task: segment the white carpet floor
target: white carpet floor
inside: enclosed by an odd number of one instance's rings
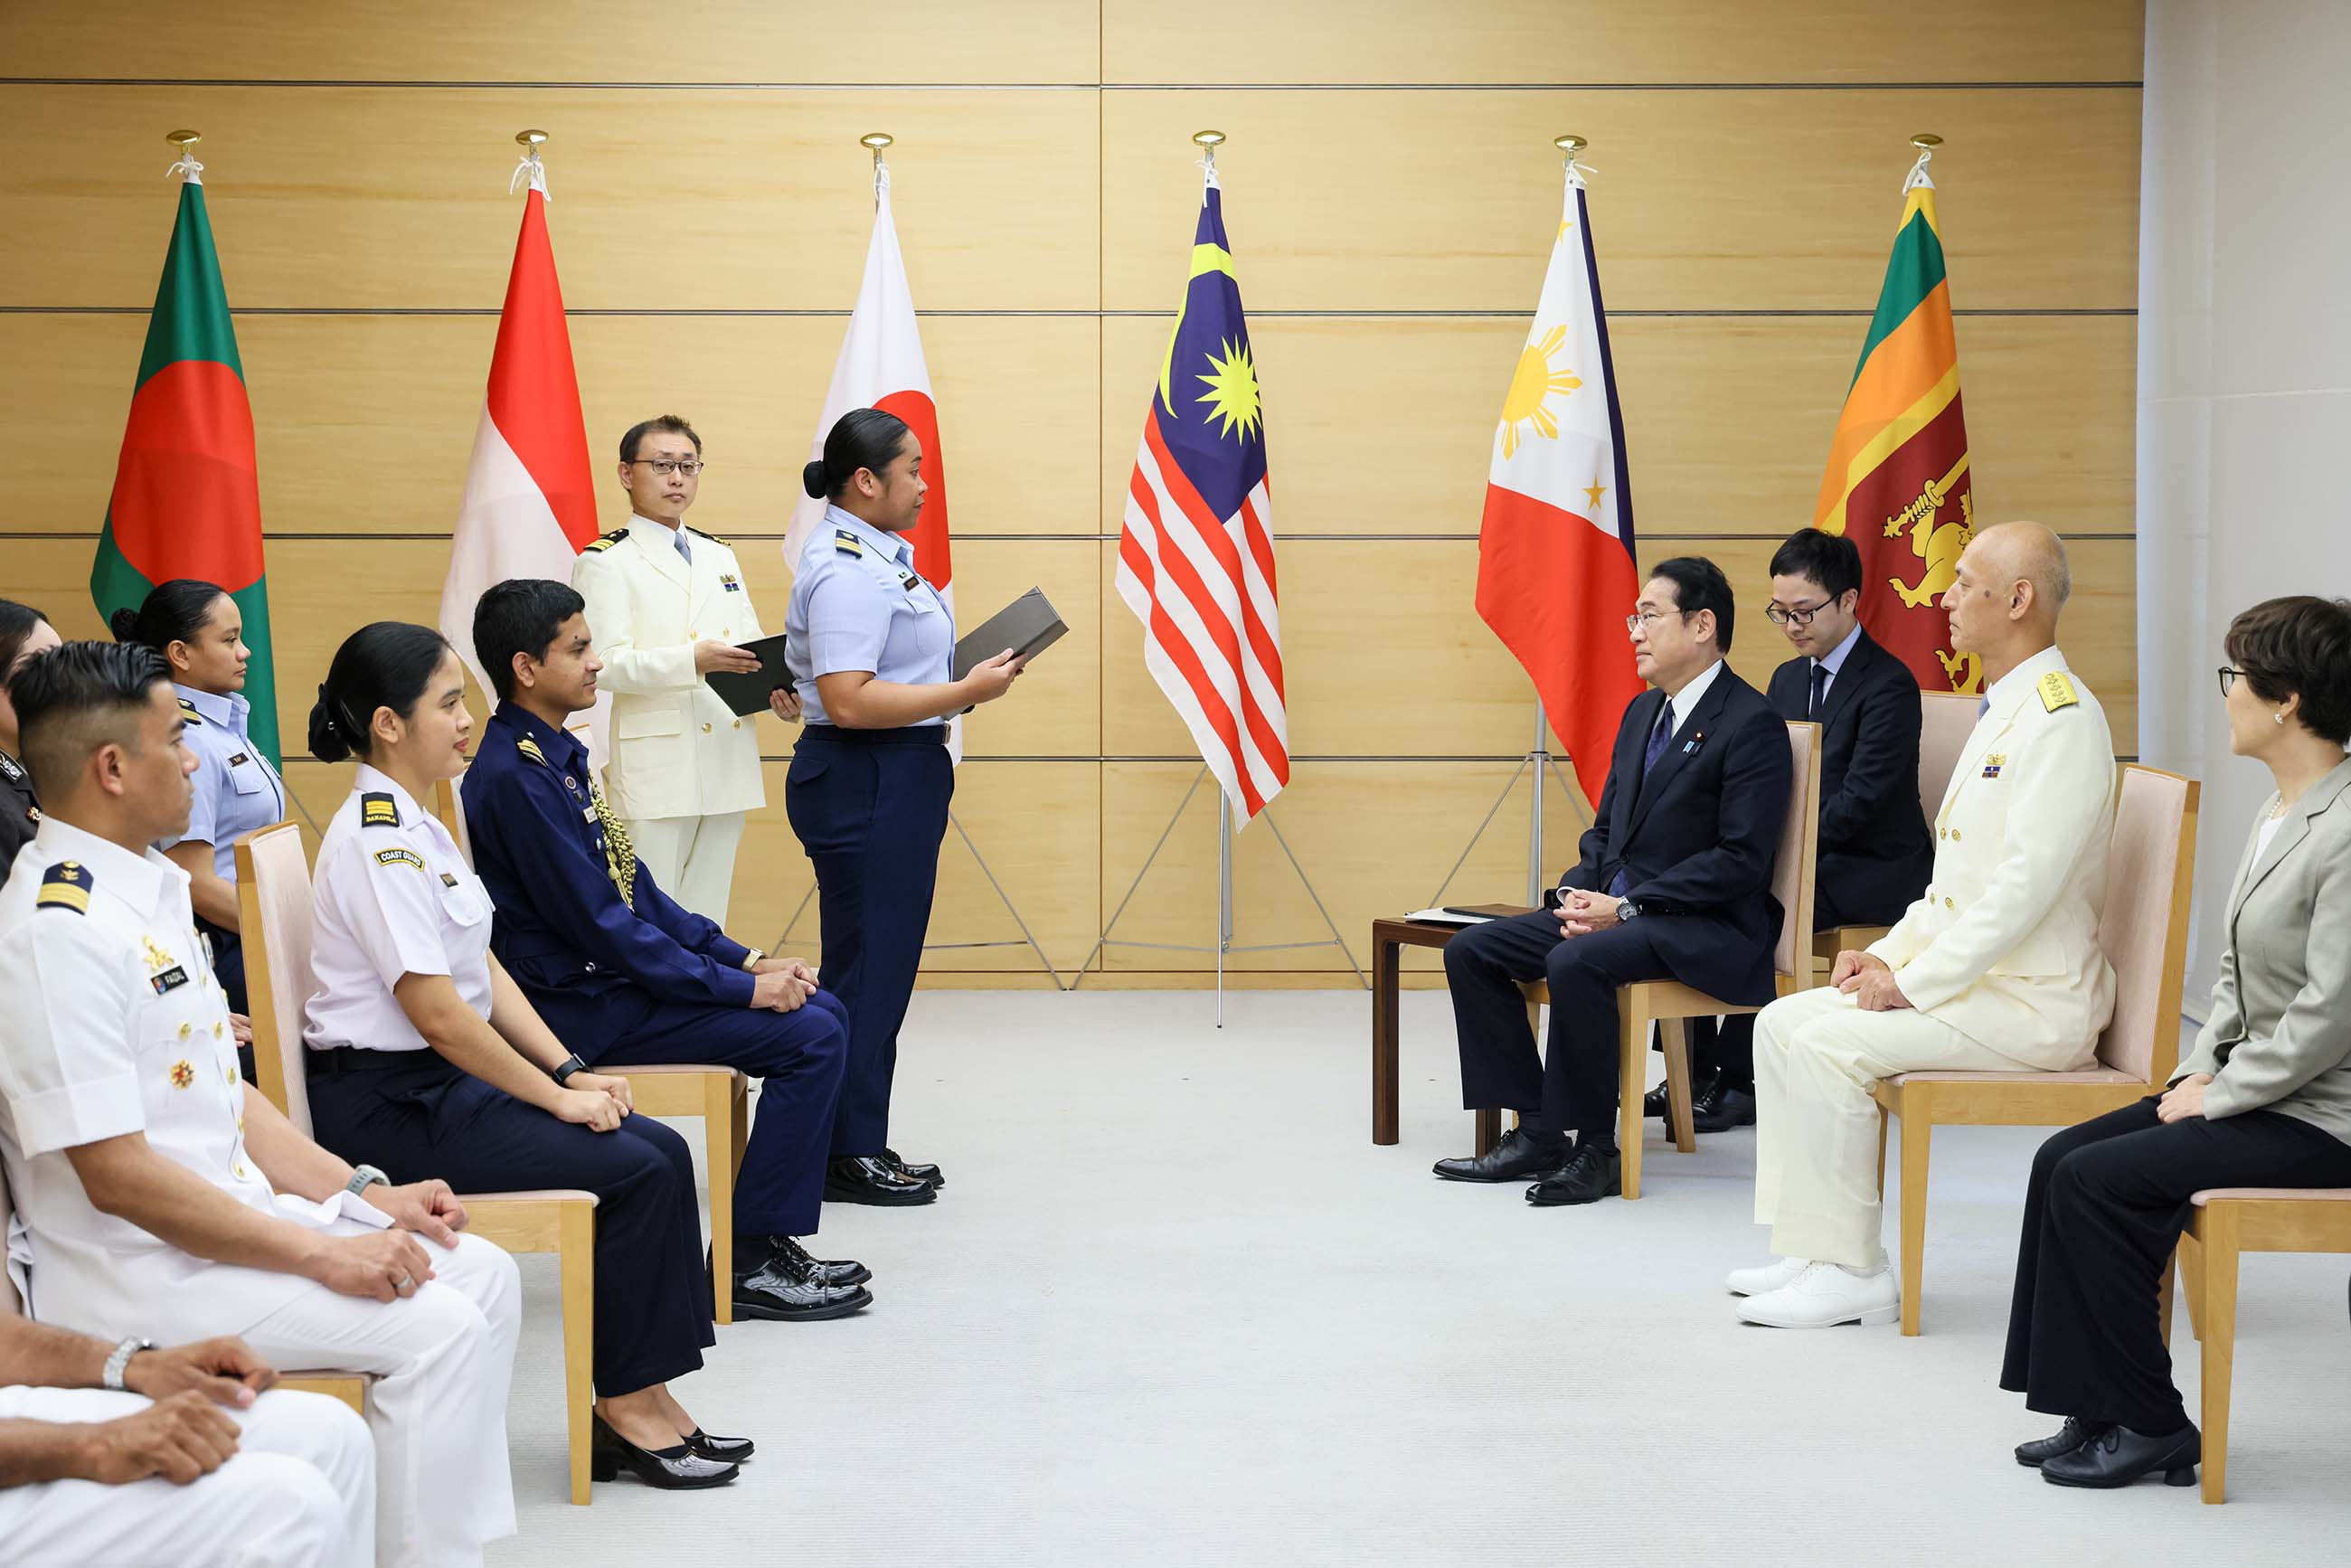
[[[1402,1144],[1368,1143],[1368,998],[1362,993],[1236,993],[1218,1032],[1207,993],[965,993],[921,992],[898,1068],[896,1147],[946,1166],[949,1190],[922,1210],[828,1207],[818,1252],[873,1266],[877,1305],[841,1322],[733,1325],[680,1395],[712,1431],[756,1436],[762,1452],[725,1491],[664,1495],[626,1480],[596,1488],[592,1508],[567,1504],[552,1264],[522,1260],[530,1301],[509,1420],[522,1534],[492,1549],[494,1564],[1216,1564],[1888,1563],[2220,1563],[2341,1562],[2351,1524],[2351,1355],[2344,1259],[2249,1256],[2243,1270],[2228,1504],[2152,1482],[2116,1494],[2055,1489],[2013,1463],[2009,1448],[2054,1426],[1996,1387],[2023,1181],[2038,1130],[1947,1130],[1937,1137],[1923,1336],[1906,1342],[1892,1326],[1796,1333],[1740,1326],[1720,1285],[1726,1269],[1769,1255],[1750,1217],[1752,1133],[1711,1135],[1680,1156],[1651,1128],[1643,1200],[1534,1212],[1520,1191],[1438,1183],[1429,1162],[1469,1148],[1445,997],[1405,995]],[[2197,1366],[2182,1313],[2180,1385],[2196,1410]]]

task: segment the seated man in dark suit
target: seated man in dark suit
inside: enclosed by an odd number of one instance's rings
[[[1850,538],[1805,528],[1790,536],[1771,559],[1772,599],[1764,614],[1783,631],[1799,655],[1779,665],[1769,685],[1770,706],[1784,719],[1818,721],[1823,727],[1822,781],[1814,924],[1821,931],[1849,925],[1892,925],[1926,887],[1933,864],[1933,845],[1917,791],[1922,702],[1916,678],[1904,663],[1871,638],[1856,618],[1863,573],[1859,553]],[[1755,1117],[1751,1014],[1691,1024],[1696,1130],[1709,1133],[1753,1124]],[[1644,1102],[1650,1116],[1667,1113],[1662,1088]]]
[[[1782,913],[1769,888],[1792,779],[1785,727],[1762,697],[1722,662],[1732,640],[1734,605],[1722,572],[1704,558],[1675,558],[1654,567],[1628,623],[1638,673],[1654,686],[1628,705],[1582,856],[1544,910],[1468,927],[1444,949],[1456,1015],[1465,1106],[1516,1109],[1520,1123],[1484,1156],[1438,1161],[1438,1176],[1483,1183],[1540,1178],[1526,1196],[1539,1206],[1588,1203],[1620,1191],[1617,987],[1635,980],[1674,978],[1730,1002],[1763,1004],[1774,995],[1773,955]],[[1552,996],[1548,1051],[1539,1059],[1518,984],[1546,979]]]

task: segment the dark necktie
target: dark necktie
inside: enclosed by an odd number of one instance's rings
[[[1823,704],[1830,674],[1824,664],[1815,661],[1812,670],[1808,718],[1815,721],[1819,718]]]
[[[1670,700],[1661,705],[1656,723],[1648,739],[1645,752],[1643,776],[1645,779],[1653,769],[1670,741],[1673,731],[1673,712]]]

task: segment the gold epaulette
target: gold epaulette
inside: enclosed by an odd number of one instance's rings
[[[586,546],[583,553],[599,552],[608,549],[628,537],[628,529],[624,528],[606,534]]]
[[[2079,704],[2079,695],[2066,673],[2060,671],[2050,671],[2040,679],[2036,688],[2046,711],[2053,713],[2063,708]]]
[[[178,705],[183,711],[188,724],[192,726],[200,725],[204,722],[200,714],[191,700],[185,697],[180,697]]]
[[[686,526],[686,531],[709,540],[713,543],[731,549],[731,541],[724,538],[711,534],[700,529]]]
[[[361,795],[361,824],[363,828],[380,826],[397,827],[401,824],[395,798],[388,792],[366,792]]]
[[[836,530],[835,548],[838,552],[861,557],[864,551],[862,540],[854,534],[845,530]]]
[[[543,766],[549,766],[548,761],[535,739],[528,736],[519,737],[517,742],[517,750],[524,756]]]
[[[77,861],[66,860],[53,865],[45,875],[36,899],[37,907],[63,907],[86,915],[94,879],[90,873]]]

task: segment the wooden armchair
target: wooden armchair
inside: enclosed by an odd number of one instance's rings
[[[1921,738],[1918,768],[1919,798],[1928,821],[1931,823],[1947,792],[1959,758],[1979,716],[1980,698],[1967,693],[1922,693]],[[1839,951],[1865,948],[1886,935],[1889,927],[1874,925],[1842,925],[1815,935],[1813,950],[1820,984],[1825,984]]]
[[[308,870],[298,826],[286,821],[247,835],[235,844],[241,922],[258,1085],[262,1092],[306,1135],[311,1131],[301,1032],[304,1010],[313,987],[311,964],[314,922]],[[595,1195],[576,1188],[462,1195],[471,1232],[511,1252],[554,1253],[559,1269],[571,1501],[584,1506],[590,1500]],[[304,1380],[287,1379],[298,1386],[318,1386]]]
[[[2190,909],[2199,785],[2194,780],[2135,765],[2125,767],[2108,853],[2109,880],[2099,931],[2100,944],[2116,972],[2116,1009],[2091,1066],[2074,1071],[1914,1071],[1879,1081],[1873,1091],[1881,1111],[1879,1178],[1883,1189],[1887,1118],[1903,1119],[1901,1158],[1902,1333],[1915,1336],[1919,1330],[1930,1141],[1935,1125],[2072,1125],[2135,1102],[2166,1083],[2177,1063],[2181,997]]]
[[[1696,1146],[1686,1019],[1760,1012],[1761,1005],[1733,1005],[1672,980],[1636,982],[1619,988],[1621,1186],[1625,1199],[1639,1198],[1645,1117],[1641,1104],[1650,1025],[1659,1025],[1668,1087],[1670,1134],[1678,1151],[1690,1154]],[[1800,934],[1812,930],[1819,816],[1821,727],[1811,721],[1786,724],[1794,767],[1789,807],[1775,857],[1771,888],[1783,911],[1775,958],[1779,995],[1784,996],[1812,986],[1810,950]],[[1541,1040],[1540,1009],[1550,1001],[1545,982],[1522,985],[1531,1023]]]
[[[665,1063],[632,1065],[615,1071],[630,1082],[635,1112],[658,1118],[700,1117],[704,1123],[716,1322],[728,1325],[734,1321],[731,1283],[734,1249],[734,1190],[747,1135],[748,1081],[741,1071],[716,1065]],[[472,853],[459,794],[461,780],[444,780],[435,786],[434,810],[471,863]]]

